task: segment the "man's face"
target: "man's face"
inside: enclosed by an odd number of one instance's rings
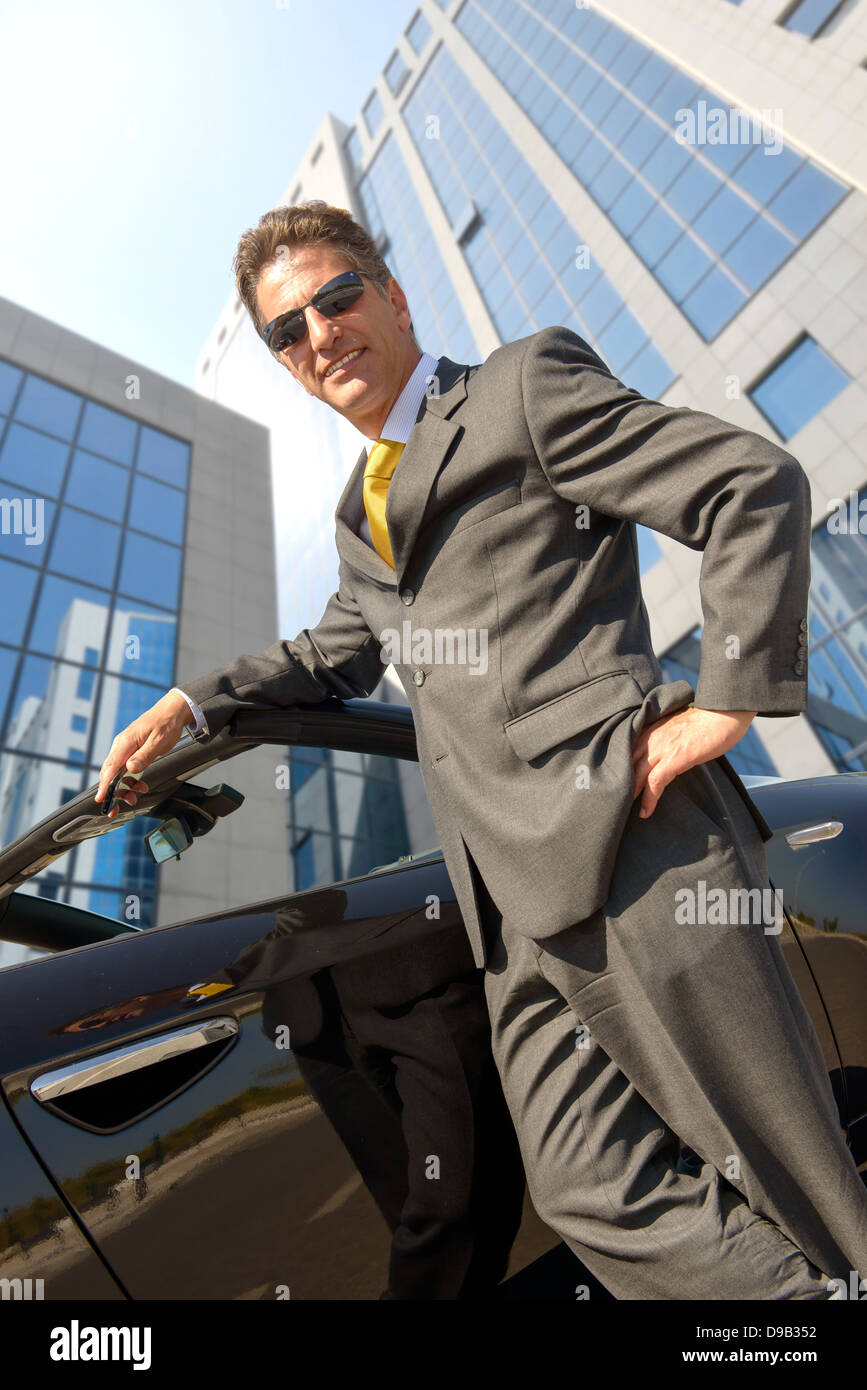
[[[329,318],[314,308],[305,309],[307,333],[281,353],[281,361],[305,390],[348,418],[350,422],[370,438],[377,437],[392,406],[420,357],[409,332],[410,316],[402,290],[393,278],[390,282],[386,299],[365,276],[364,291],[359,300],[338,316]],[[328,246],[292,247],[261,274],[256,292],[260,310],[266,323],[283,313],[307,303],[322,286],[337,275],[352,268],[341,254]],[[352,351],[360,354],[326,377],[327,370]]]

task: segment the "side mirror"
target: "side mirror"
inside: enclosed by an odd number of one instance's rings
[[[144,837],[150,854],[155,863],[159,864],[172,858],[177,857],[193,843],[193,837],[186,822],[182,817],[168,819]]]

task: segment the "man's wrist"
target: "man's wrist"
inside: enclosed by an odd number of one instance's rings
[[[210,737],[210,732],[204,715],[200,708],[184,691],[177,687],[173,687],[169,693],[180,695],[188,706],[192,717],[192,722],[187,722],[185,726],[193,739],[202,739]]]

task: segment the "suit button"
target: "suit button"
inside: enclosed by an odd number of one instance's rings
[[[808,654],[808,649],[805,645],[801,644],[798,648],[797,653],[799,660],[803,660]]]
[[[416,669],[413,673],[413,679],[415,684],[419,686],[422,685],[425,679],[425,672],[421,669]]]
[[[411,588],[407,587],[400,591],[400,599],[405,605],[409,605],[413,603],[415,596],[415,591]]]
[[[806,633],[808,628],[808,624],[807,619],[802,619],[799,625],[800,631]]]
[[[806,670],[806,662],[800,660],[795,663],[794,668],[795,675],[801,676],[805,674]]]

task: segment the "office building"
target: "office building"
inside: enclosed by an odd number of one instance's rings
[[[267,433],[262,426],[5,299],[0,302],[0,843],[7,844],[95,781],[115,735],[175,684],[211,669],[245,649],[259,650],[275,639],[276,595]],[[227,766],[226,779],[246,795],[248,805],[176,861],[156,868],[142,838],[157,821],[142,819],[78,846],[43,870],[23,890],[144,925],[160,924],[287,891],[285,796],[274,775],[282,750],[260,749]],[[0,965],[12,964],[23,952],[9,945],[0,949]]]
[[[706,411],[778,442],[798,458],[811,480],[813,499],[813,579],[809,625],[810,708],[802,719],[757,719],[730,759],[741,773],[800,777],[867,765],[867,1],[663,0],[652,6],[629,0],[588,5],[562,0],[422,0],[352,123],[325,112],[307,152],[275,203],[319,198],[348,208],[368,227],[408,298],[419,343],[435,355],[480,362],[500,344],[561,323],[587,339],[624,383],[666,404]],[[252,414],[271,430],[282,632],[287,637],[316,621],[337,581],[332,512],[362,443],[354,429],[300,392],[258,340],[236,297],[231,296],[197,364],[201,394]],[[638,528],[642,580],[655,648],[670,678],[697,676],[701,634],[700,553],[650,529]],[[416,800],[418,833],[428,832]]]

